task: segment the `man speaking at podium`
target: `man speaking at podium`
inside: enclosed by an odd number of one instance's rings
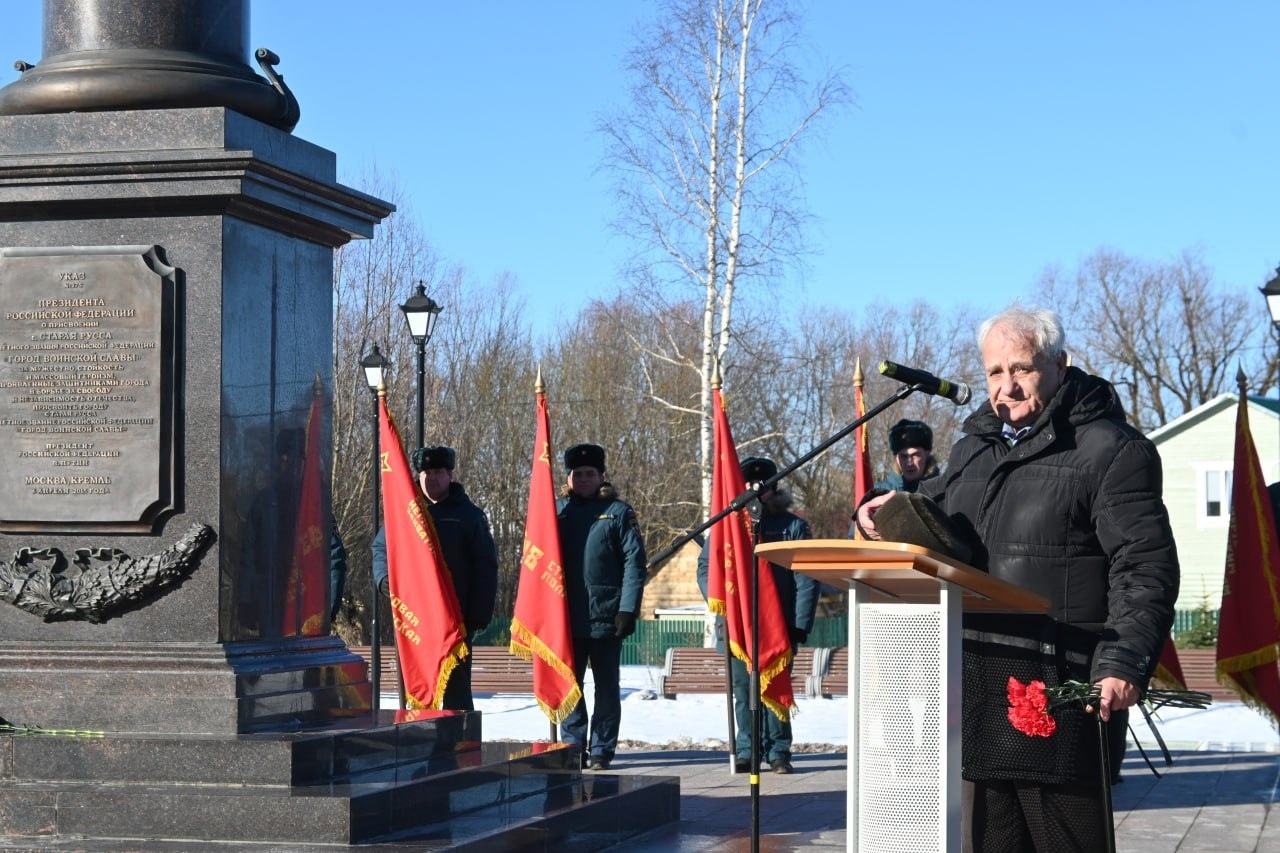
[[[1120,400],[1111,383],[1069,365],[1061,323],[1053,312],[1012,307],[986,320],[977,332],[990,399],[966,420],[943,475],[921,488],[961,530],[972,535],[973,565],[1050,600],[1049,615],[967,614],[964,618],[962,760],[965,800],[964,849],[973,853],[1108,850],[1113,830],[1104,819],[1109,805],[1095,713],[1122,732],[1128,712],[1144,692],[1172,622],[1179,581],[1177,554],[1162,494],[1161,462],[1153,444],[1126,422]],[[1053,686],[1072,679],[1097,685],[1100,695],[1090,713],[1072,704],[1053,710],[1056,729],[1048,736],[1024,734],[1007,717],[1009,680]],[[858,508],[857,521],[869,538],[879,538],[874,517],[891,495],[881,493]]]

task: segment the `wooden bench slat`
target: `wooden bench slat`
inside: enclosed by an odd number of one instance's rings
[[[725,654],[713,648],[693,647],[674,647],[667,650],[665,666],[659,680],[659,692],[664,698],[675,699],[680,694],[722,694],[726,691]],[[817,652],[813,647],[803,646],[797,650],[792,669],[792,688],[795,695],[806,695],[812,683]]]
[[[476,646],[471,649],[472,662],[472,693],[533,693],[532,662],[510,654],[508,647],[490,646]],[[380,651],[381,675],[380,689],[394,692],[399,677],[397,652],[394,647],[383,646]],[[371,665],[371,646],[348,646],[349,650],[365,659],[367,665]]]

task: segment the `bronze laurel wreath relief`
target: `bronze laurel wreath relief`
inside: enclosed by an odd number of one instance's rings
[[[115,548],[79,548],[70,562],[55,548],[18,550],[11,562],[0,564],[0,599],[48,621],[82,619],[96,624],[132,604],[147,599],[190,573],[198,561],[199,555],[214,539],[213,527],[196,523],[177,543],[163,551],[136,559]]]

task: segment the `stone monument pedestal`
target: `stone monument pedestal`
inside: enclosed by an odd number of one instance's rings
[[[337,183],[333,153],[223,107],[0,116],[0,451],[13,481],[0,495],[0,560],[15,556],[0,568],[0,717],[47,728],[225,734],[320,725],[370,713],[370,689],[363,662],[328,632],[327,517],[321,544],[306,509],[329,471],[333,250],[355,237],[367,237],[392,206]],[[118,565],[144,563],[201,529],[211,534],[163,581],[131,600],[110,601]],[[107,604],[95,611],[85,602],[92,579]],[[308,459],[307,430],[321,430]]]

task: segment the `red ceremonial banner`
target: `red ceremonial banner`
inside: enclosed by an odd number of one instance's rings
[[[325,631],[325,616],[327,612],[328,552],[328,529],[320,462],[322,399],[321,389],[317,383],[310,410],[306,429],[305,454],[295,529],[294,544],[285,608],[286,635],[296,632],[305,636],[319,635]]]
[[[451,672],[469,652],[459,603],[440,546],[434,524],[413,476],[396,427],[387,408],[384,391],[379,390],[379,449],[389,582],[397,648],[408,708],[440,709]]]
[[[1277,644],[1280,640],[1280,605],[1277,598],[1277,573],[1280,569],[1280,554],[1273,511],[1249,426],[1246,388],[1241,384],[1237,414],[1231,512],[1216,658],[1217,674],[1250,706],[1270,716],[1273,722],[1280,720],[1280,673],[1277,669]]]
[[[708,559],[708,605],[712,611],[725,617],[731,652],[750,667],[753,638],[751,569],[754,556],[754,540],[749,515],[745,509],[730,513],[711,526]],[[758,589],[760,602],[759,671],[762,702],[780,719],[787,720],[794,701],[788,667],[792,658],[790,639],[779,601],[771,567],[765,560],[759,560]],[[711,515],[719,514],[747,489],[720,391],[713,388],[713,434],[714,452]]]
[[[1167,635],[1153,678],[1169,688],[1179,690],[1187,690],[1186,679],[1180,664],[1180,660],[1171,635]]]
[[[574,675],[573,645],[565,590],[551,458],[549,417],[544,393],[536,393],[537,418],[526,524],[517,594],[511,630],[510,653],[532,661],[534,694],[539,705],[552,723],[561,723],[582,697]]]

